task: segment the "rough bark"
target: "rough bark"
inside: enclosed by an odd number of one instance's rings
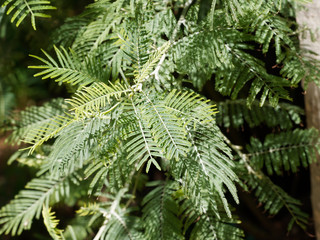
[[[320,240],[320,157],[318,156],[315,163],[311,165],[310,169],[311,187],[311,197],[313,212],[313,216],[316,234],[317,239]],[[305,106],[307,122],[307,127],[314,127],[320,130],[320,90],[313,82],[307,88],[305,96]],[[306,5],[306,9],[298,11],[297,16],[297,20],[300,25],[305,25],[315,31],[320,27],[320,0],[315,0],[311,3]],[[305,39],[301,38],[300,43],[301,47],[310,49],[320,55],[320,37],[317,35],[317,41],[312,42],[309,37]]]

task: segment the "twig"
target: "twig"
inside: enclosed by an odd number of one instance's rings
[[[242,153],[241,148],[242,150],[242,146],[232,144],[230,140],[224,135],[223,136],[223,137],[225,141],[239,156],[243,161],[249,173],[250,174],[254,174],[258,176],[258,173],[250,166],[248,156],[247,154]]]

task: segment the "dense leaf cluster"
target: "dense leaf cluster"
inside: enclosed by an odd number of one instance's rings
[[[296,172],[300,166],[306,166],[312,162],[320,144],[317,131],[300,129],[303,111],[284,100],[291,100],[290,89],[297,86],[303,78],[317,82],[318,63],[312,59],[303,59],[297,41],[297,27],[293,19],[295,2],[287,0],[174,1],[150,0],[96,0],[80,15],[68,19],[54,34],[53,51],[43,51],[43,56],[34,56],[36,75],[66,85],[71,94],[69,99],[54,99],[41,106],[29,107],[13,119],[12,134],[8,139],[11,143],[27,143],[29,152],[19,152],[10,159],[38,169],[37,176],[9,203],[0,210],[1,233],[19,235],[25,229],[29,229],[34,218],[40,218],[41,211],[51,237],[55,239],[83,239],[92,235],[96,239],[243,239],[243,233],[231,206],[238,202],[237,186],[252,192],[272,216],[285,207],[293,217],[288,229],[295,223],[305,228],[308,217],[299,209],[300,203],[272,182],[267,174],[281,174],[285,171]],[[18,25],[29,13],[35,29],[35,17],[47,17],[41,12],[53,8],[48,1],[26,1],[12,0],[3,2],[8,14],[13,12],[12,19]],[[67,202],[71,199],[79,209],[77,218],[63,231],[57,228],[58,221],[49,208],[59,202]],[[247,145],[237,146],[226,135],[224,129],[253,128],[265,127],[266,135],[264,141],[253,136]],[[206,98],[200,93],[209,88],[230,99],[220,102]],[[269,69],[264,59],[269,52],[274,53],[276,73]],[[91,220],[83,222],[83,218]]]

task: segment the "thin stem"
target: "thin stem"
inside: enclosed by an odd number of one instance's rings
[[[175,45],[175,40],[177,36],[178,31],[181,25],[181,24],[185,22],[185,17],[189,8],[193,2],[193,0],[188,0],[185,4],[182,12],[176,25],[174,29],[171,37],[169,41],[171,46],[165,51],[158,64],[154,72],[153,72],[157,81],[159,81],[159,71],[166,57],[167,53],[171,47]]]
[[[179,29],[181,25],[181,24],[185,22],[185,17],[189,8],[193,2],[193,0],[188,0],[185,4],[182,12],[176,25],[174,30],[173,31],[170,41],[170,42],[174,42],[175,39],[177,35]]]
[[[253,169],[249,163],[248,155],[243,153],[242,154],[241,148],[242,150],[242,146],[232,144],[231,142],[226,136],[222,134],[223,137],[225,141],[231,148],[232,149],[236,152],[243,161],[249,173],[252,174],[258,175],[258,173]]]

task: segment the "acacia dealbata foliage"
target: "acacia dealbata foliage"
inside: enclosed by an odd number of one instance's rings
[[[38,106],[32,106],[12,116],[10,123],[6,122],[3,127],[11,131],[8,142],[22,145],[25,150],[16,152],[10,160],[37,169],[37,174],[13,200],[0,209],[1,234],[20,235],[23,230],[30,229],[34,220],[43,217],[44,223],[52,239],[208,239],[231,240],[243,239],[244,235],[234,210],[239,202],[237,190],[241,189],[253,193],[268,214],[274,215],[284,208],[292,217],[287,229],[296,224],[305,229],[310,217],[300,210],[300,202],[289,195],[269,178],[270,175],[281,175],[286,171],[297,172],[299,168],[308,166],[319,149],[319,136],[316,130],[302,128],[303,109],[292,104],[291,88],[297,88],[302,80],[319,82],[319,63],[310,55],[301,55],[309,49],[301,49],[297,40],[299,32],[306,31],[295,23],[295,10],[300,4],[296,0],[205,0],[97,0],[87,6],[82,14],[67,19],[53,34],[51,47],[43,51],[42,55],[32,55],[34,64],[29,67],[36,70],[35,76],[65,86],[70,94],[68,99],[57,98]],[[17,26],[29,18],[34,29],[40,18],[47,17],[55,7],[48,1],[4,0],[3,10]],[[58,205],[69,205],[78,210],[65,229],[58,228],[59,220],[52,209]],[[244,129],[249,141],[235,144],[228,133],[229,129]],[[258,138],[254,132],[259,127],[265,130]],[[266,62],[266,58],[271,55],[272,59]]]

